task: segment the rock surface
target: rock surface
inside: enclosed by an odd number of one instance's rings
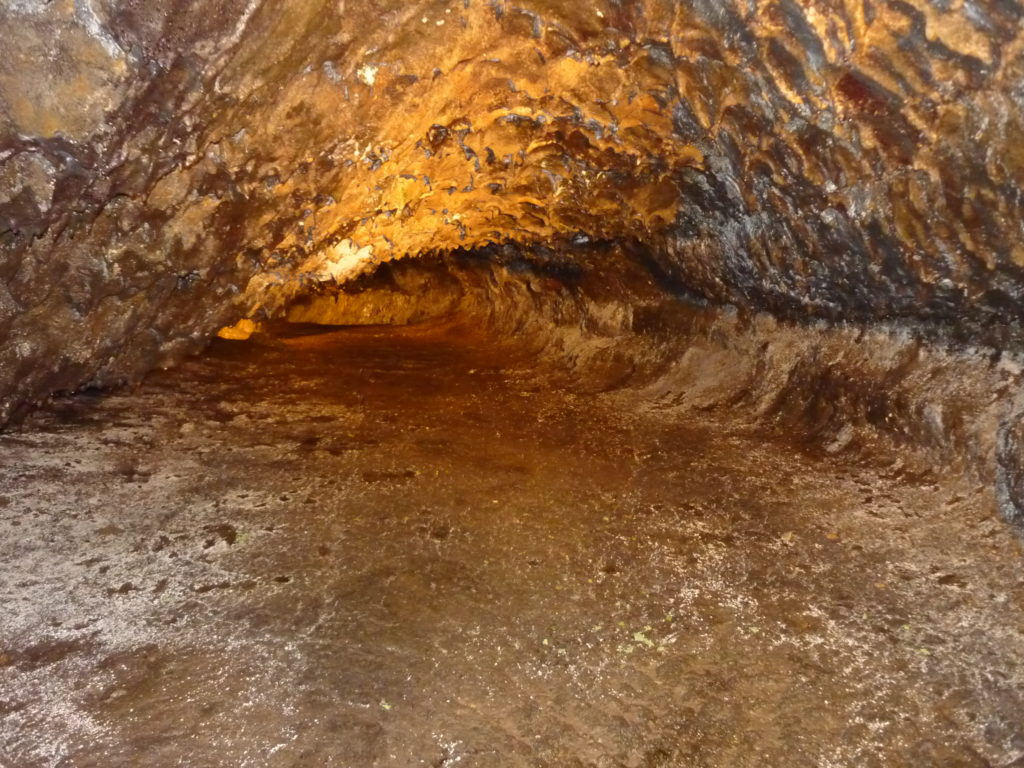
[[[0,7],[5,46],[0,81],[0,421],[55,390],[116,383],[196,349],[219,327],[260,305],[267,285],[300,291],[312,280],[341,279],[382,261],[450,249],[545,242],[571,254],[600,239],[641,243],[649,252],[651,269],[687,294],[770,312],[781,317],[865,321],[897,319],[953,328],[965,339],[1005,345],[1014,339],[1022,314],[1024,127],[1024,7],[1016,0],[864,0],[747,2],[712,0],[577,3],[544,1],[190,0],[149,5],[135,0],[11,1]]]
[[[198,763],[343,758],[345,764],[607,764],[757,763],[1014,765],[1022,761],[1020,545],[990,512],[1024,520],[1024,5],[1018,0],[458,0],[3,0],[0,8],[0,427],[57,392],[132,382],[203,347],[222,325],[255,341],[214,355],[88,412],[42,413],[34,430],[3,435],[0,573],[10,609],[0,624],[0,750],[22,764],[137,765],[139,754],[180,762],[184,722]],[[392,324],[455,317],[474,346],[472,364],[452,341],[358,331],[352,348],[301,338],[260,348],[260,332],[280,316],[306,322]],[[324,686],[353,693],[339,719],[324,713]],[[568,393],[534,379],[544,359],[556,360]]]
[[[479,325],[295,334],[268,344],[220,342],[207,355],[150,377],[135,392],[71,399],[31,416],[29,429],[0,438],[0,756],[17,768],[258,767],[393,768],[753,768],[787,766],[978,768],[1019,765],[1024,757],[1024,553],[1019,539],[993,516],[991,491],[959,473],[913,471],[876,455],[874,465],[798,450],[736,420],[738,409],[629,389],[580,396],[532,352],[480,333]]]
[[[373,274],[348,282],[342,291],[321,288],[293,302],[287,316],[292,321],[330,325],[388,326],[444,319],[489,332],[493,340],[509,340],[569,374],[576,389],[593,393],[621,387],[642,394],[667,421],[688,420],[695,413],[720,412],[817,454],[836,456],[855,462],[885,454],[912,475],[937,471],[967,477],[995,489],[1005,519],[1024,524],[1024,439],[1024,368],[1019,357],[983,348],[952,345],[889,322],[869,329],[820,323],[811,326],[782,322],[768,314],[680,303],[650,274],[636,250],[608,244],[571,256],[536,247],[528,256],[519,247],[496,247],[469,254],[401,260],[383,265]],[[265,327],[271,338],[286,325]]]

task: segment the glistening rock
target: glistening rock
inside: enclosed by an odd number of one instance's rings
[[[245,314],[280,311],[288,299],[343,262],[331,258],[343,242],[374,263],[438,252],[545,244],[570,257],[597,241],[629,243],[667,292],[787,319],[900,325],[928,335],[1004,350],[1018,345],[1024,278],[1024,7],[1016,0],[957,2],[846,0],[577,2],[397,2],[286,0],[184,0],[156,5],[129,0],[15,1],[0,8],[5,47],[0,74],[0,421],[55,391],[129,380],[201,346],[218,327]]]

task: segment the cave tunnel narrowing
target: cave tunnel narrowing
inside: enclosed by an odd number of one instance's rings
[[[7,0],[0,12],[0,426],[0,585],[11,608],[0,621],[0,765],[233,765],[1016,765],[1024,759],[1024,590],[1019,533],[1024,521],[1024,272],[1024,7],[1016,0],[525,1],[183,0],[157,6],[132,0]]]

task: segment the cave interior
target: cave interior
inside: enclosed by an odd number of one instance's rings
[[[1014,0],[329,0],[0,0],[0,687],[0,768],[46,766],[629,766],[1024,766],[1024,3]]]

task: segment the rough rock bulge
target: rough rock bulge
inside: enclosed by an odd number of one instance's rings
[[[0,8],[6,51],[0,69],[0,419],[56,390],[128,380],[200,346],[219,325],[322,280],[342,280],[383,260],[502,242],[551,242],[570,253],[596,239],[639,242],[652,254],[650,267],[673,291],[793,318],[892,320],[952,329],[962,338],[1002,346],[1014,343],[1021,319],[1024,211],[1024,7],[1017,0],[733,2],[430,2],[181,0],[157,6],[132,0],[12,1]]]

